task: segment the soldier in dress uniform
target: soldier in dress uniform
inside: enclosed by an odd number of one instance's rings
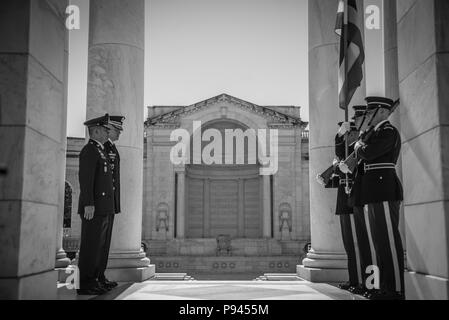
[[[340,217],[340,223],[343,242],[348,259],[348,264],[349,282],[340,284],[339,288],[355,293],[361,293],[359,288],[362,286],[363,276],[360,261],[360,255],[355,224],[353,207],[349,205],[348,196],[353,184],[353,174],[346,174],[340,171],[337,166],[336,171],[339,176],[339,183],[336,210],[336,214]],[[333,161],[335,166],[346,158],[346,139],[348,139],[348,155],[354,151],[354,145],[360,134],[360,130],[365,114],[366,106],[354,106],[355,116],[351,119],[356,122],[349,123],[349,122],[340,123],[340,128],[335,138],[335,151],[336,159]]]
[[[108,138],[104,145],[106,154],[107,154],[111,162],[111,166],[113,179],[114,203],[114,214],[108,215],[106,239],[101,249],[101,256],[98,273],[98,280],[105,288],[111,289],[117,286],[117,282],[108,280],[105,275],[105,271],[107,267],[108,260],[115,214],[119,214],[121,212],[120,203],[120,158],[119,153],[114,143],[119,140],[120,135],[123,130],[123,122],[126,117],[120,116],[110,116]]]
[[[360,203],[364,208],[365,212],[368,217],[372,239],[377,256],[377,261],[380,273],[380,290],[375,292],[368,296],[371,299],[403,299],[404,281],[404,253],[399,228],[400,205],[403,200],[403,189],[395,169],[401,148],[401,140],[400,133],[388,120],[394,105],[392,100],[381,97],[367,97],[367,114],[373,127],[373,132],[366,141],[358,141],[354,147],[358,158],[362,159],[363,172],[361,176],[360,195]]]
[[[377,265],[377,258],[371,235],[368,216],[363,207],[360,196],[362,178],[364,173],[363,162],[359,160],[354,172],[352,172],[353,182],[348,200],[348,204],[352,209],[358,249],[359,256],[358,256],[361,273],[362,281],[358,287],[354,287],[349,290],[353,293],[367,295],[373,293],[373,288],[366,288],[366,282],[367,278],[371,273],[367,272],[369,266]],[[364,135],[370,125],[366,114],[367,106],[357,106],[356,112],[358,112],[360,116],[357,122],[357,128],[360,133],[360,138]],[[348,168],[344,162],[341,162],[339,166],[340,171],[344,173],[348,172]]]
[[[77,294],[86,295],[95,295],[102,294],[109,291],[97,281],[97,273],[101,256],[101,246],[106,241],[108,217],[114,214],[114,201],[113,178],[111,164],[107,153],[104,146],[108,138],[108,130],[109,116],[107,115],[84,122],[88,128],[90,139],[81,151],[79,157],[79,173],[80,193],[78,211],[82,220],[81,237],[81,241],[79,255],[80,287]]]

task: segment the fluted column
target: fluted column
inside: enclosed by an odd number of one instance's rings
[[[177,179],[177,195],[176,193],[177,201],[176,224],[176,238],[181,239],[185,238],[185,168],[184,167],[176,169]]]
[[[262,179],[263,183],[263,237],[266,238],[271,238],[271,230],[272,226],[271,225],[272,221],[271,216],[271,189],[270,180],[271,176],[267,175],[264,175]]]
[[[144,73],[144,0],[95,0],[90,2],[89,66],[88,74],[87,113],[88,118],[100,116],[106,113],[125,116],[124,131],[117,145],[121,159],[121,214],[116,216],[112,238],[111,251],[108,265],[107,276],[117,281],[142,281],[154,275],[154,267],[141,249],[142,219],[143,173],[143,138],[144,108],[143,95]]]
[[[63,230],[64,216],[65,194],[66,162],[66,158],[65,156],[61,158],[59,166],[59,197],[58,216],[56,234],[56,255],[55,268],[62,268],[65,276],[65,269],[71,262],[63,248]],[[66,29],[65,32],[64,65],[63,84],[64,88],[63,95],[63,103],[64,107],[62,111],[62,135],[66,137],[67,119],[68,79],[69,45],[69,33]],[[66,156],[67,150],[67,139],[65,139],[61,145],[61,153]]]
[[[297,267],[299,276],[313,282],[338,282],[347,280],[347,258],[343,246],[339,220],[335,214],[336,198],[337,193],[335,189],[325,189],[317,183],[315,177],[330,166],[334,157],[334,138],[338,127],[337,122],[344,120],[344,112],[338,108],[338,39],[334,31],[338,0],[309,0],[309,84],[310,140],[310,217],[312,250],[303,261],[303,265]],[[364,85],[357,92],[350,105],[363,102],[364,94]]]

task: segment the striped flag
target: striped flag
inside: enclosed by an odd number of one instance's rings
[[[338,8],[335,32],[340,36],[339,69],[339,81],[338,85],[339,93],[339,107],[346,110],[355,92],[360,85],[363,78],[363,65],[365,58],[362,34],[359,26],[361,26],[361,17],[358,12],[357,7],[356,0],[340,0]]]

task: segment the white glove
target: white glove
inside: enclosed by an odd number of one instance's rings
[[[346,133],[350,131],[351,125],[349,122],[344,122],[341,126],[338,132],[338,135],[341,137],[346,134]]]
[[[348,166],[342,161],[341,163],[340,161],[339,168],[342,173],[347,174],[351,173],[351,171],[350,171]]]
[[[354,149],[356,151],[360,148],[366,146],[366,144],[360,141],[359,141],[355,144]]]
[[[333,162],[332,166],[333,164],[333,167],[337,167],[340,161],[338,159],[334,159]]]
[[[325,186],[324,179],[319,175],[317,175],[316,178],[317,181],[320,185]]]

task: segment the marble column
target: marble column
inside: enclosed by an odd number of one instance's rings
[[[245,236],[245,221],[244,194],[244,190],[245,180],[240,178],[238,180],[238,228],[238,232],[237,234],[239,238],[244,238]]]
[[[56,255],[55,268],[62,269],[61,271],[66,277],[65,269],[71,262],[63,248],[63,230],[64,216],[65,194],[66,168],[66,156],[60,162],[59,189],[59,195],[58,218],[56,232]],[[65,34],[64,63],[64,79],[63,106],[64,104],[62,119],[61,119],[64,132],[64,136],[66,136],[67,120],[67,114],[68,82],[68,72],[69,50],[69,33],[66,29]],[[65,155],[67,152],[67,139],[64,139],[64,142],[61,146],[61,153]]]
[[[264,175],[262,179],[263,187],[263,237],[266,238],[270,238],[272,237],[271,226],[272,221],[271,216],[271,186],[270,182],[271,176],[267,175]]]
[[[385,63],[384,62],[385,74],[385,96],[394,99],[400,98],[398,72],[398,52],[396,10],[396,0],[383,0],[384,16],[384,26],[383,30],[384,36],[384,50],[383,54]],[[404,106],[402,104],[390,118],[391,123],[399,130],[402,136],[401,115],[404,111]],[[405,226],[404,207],[402,204],[400,214],[400,223],[399,228],[405,252],[405,235],[406,237]],[[403,181],[402,164],[402,154],[398,160],[396,170],[400,180]]]
[[[183,239],[185,236],[185,168],[176,168],[177,182],[177,192],[176,197],[177,201],[176,222],[176,239]]]
[[[56,299],[56,288],[57,274],[55,270],[56,234],[59,211],[59,198],[62,176],[61,169],[65,156],[63,152],[66,136],[65,119],[64,88],[65,8],[67,1],[52,0],[46,1],[20,0],[8,0],[2,2],[0,13],[0,103],[0,163],[7,165],[8,172],[6,176],[0,176],[0,299]]]
[[[338,128],[337,123],[344,119],[344,111],[338,108],[338,39],[334,31],[338,0],[309,0],[309,97],[310,127],[310,160],[309,164],[310,176],[310,217],[312,250],[303,261],[303,265],[297,266],[298,276],[313,282],[339,282],[347,280],[347,258],[343,247],[339,219],[335,214],[336,198],[336,190],[325,189],[317,183],[315,177],[330,166],[334,157],[334,138]],[[352,101],[351,105],[364,102],[365,89],[363,85],[357,92]],[[359,0],[359,8],[363,8]]]
[[[449,30],[447,26],[449,19],[449,2],[444,0],[418,0],[414,1],[397,1],[398,62],[399,66],[399,85],[401,102],[401,118],[403,141],[403,167],[406,243],[408,272],[405,273],[405,289],[407,299],[449,299],[449,125],[449,96],[448,92],[449,76]]]
[[[87,118],[100,116],[106,113],[125,116],[124,131],[117,145],[121,158],[121,213],[115,217],[110,255],[108,264],[107,277],[117,281],[142,281],[154,276],[154,267],[141,249],[142,222],[143,172],[143,144],[144,104],[143,100],[144,78],[144,0],[96,0],[90,2],[89,64],[88,75],[87,104]]]
[[[204,179],[204,187],[203,191],[204,197],[204,211],[203,209],[204,217],[204,238],[209,238],[210,236],[210,183],[211,179]]]

